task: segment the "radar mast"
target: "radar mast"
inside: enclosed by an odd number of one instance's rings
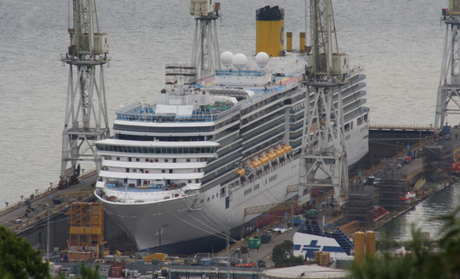
[[[70,0],[73,11],[69,20],[74,25],[69,27],[70,45],[66,54],[61,56],[61,60],[69,66],[68,82],[64,129],[63,130],[60,187],[64,187],[68,183],[76,183],[80,168],[76,165],[80,161],[94,161],[99,172],[101,166],[101,158],[96,155],[95,141],[110,137],[110,132],[108,126],[108,121],[103,66],[111,60],[107,56],[109,51],[108,34],[100,33],[99,28],[96,5],[96,0]],[[69,162],[71,163],[70,169],[66,170]]]

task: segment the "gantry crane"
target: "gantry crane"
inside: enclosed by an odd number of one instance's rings
[[[196,67],[196,78],[201,79],[213,75],[215,70],[220,70],[220,57],[217,33],[216,24],[216,20],[220,17],[219,15],[220,3],[216,3],[212,0],[191,0],[190,14],[194,16],[196,21],[192,54],[192,66]]]
[[[441,127],[447,124],[447,114],[460,114],[460,27],[460,0],[449,0],[449,9],[442,9],[442,14],[441,21],[444,22],[446,27],[440,80],[437,96],[437,102],[435,116],[434,130],[438,132]]]
[[[312,52],[308,54],[308,66],[304,83],[313,90],[312,100],[308,88],[305,103],[304,127],[302,145],[302,152],[300,162],[299,189],[299,198],[306,189],[309,193],[313,187],[334,187],[335,201],[340,203],[340,191],[348,189],[348,175],[347,154],[345,149],[344,132],[344,118],[342,106],[341,86],[349,80],[348,55],[339,52],[333,17],[331,0],[310,0],[311,47],[306,48]],[[337,105],[333,101],[333,96],[337,92]]]
[[[107,55],[109,51],[108,35],[99,31],[99,27],[95,0],[71,0],[73,12],[69,22],[73,22],[73,26],[69,26],[70,42],[67,53],[60,59],[69,66],[67,96],[63,134],[60,186],[66,185],[69,179],[75,182],[79,169],[77,165],[79,161],[94,161],[99,172],[101,165],[101,159],[96,155],[95,141],[110,137],[110,132],[108,126],[108,120],[104,79],[103,66],[111,60]],[[70,173],[66,171],[68,162],[71,162]]]

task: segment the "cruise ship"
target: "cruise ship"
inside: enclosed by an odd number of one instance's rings
[[[267,31],[263,24],[272,21],[271,32],[277,28],[278,35],[264,43],[257,42],[257,49],[281,48],[270,51],[259,51],[253,56],[223,52],[220,56],[222,67],[212,75],[193,82],[195,68],[177,64],[166,66],[166,77],[173,77],[166,88],[158,92],[156,103],[149,104],[140,102],[118,108],[113,127],[114,137],[96,142],[97,152],[103,159],[95,193],[111,219],[115,220],[135,243],[140,251],[145,250],[175,253],[193,250],[211,250],[211,245],[219,245],[209,239],[222,237],[225,231],[230,230],[232,238],[238,239],[256,228],[255,219],[259,222],[256,226],[263,226],[260,215],[245,215],[245,208],[288,201],[298,194],[287,190],[288,186],[299,184],[299,160],[301,151],[307,93],[313,101],[313,90],[303,82],[309,54],[303,51],[286,51],[284,44],[284,11],[277,6],[260,8],[256,13],[256,19],[262,21],[258,33]],[[368,152],[369,115],[366,107],[364,75],[359,67],[349,68],[347,74],[348,82],[341,87],[345,122],[345,142],[349,167],[353,165]],[[225,245],[225,239],[219,239],[218,243]],[[337,102],[338,91],[332,99]]]

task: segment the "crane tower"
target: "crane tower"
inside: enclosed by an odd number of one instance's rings
[[[447,114],[460,114],[460,27],[460,0],[449,0],[449,9],[442,9],[442,14],[441,21],[445,23],[446,29],[445,34],[443,54],[442,64],[440,76],[440,81],[438,89],[434,128],[436,132],[445,124],[447,126]]]
[[[94,161],[99,172],[102,160],[96,156],[95,142],[109,137],[108,121],[103,69],[103,65],[110,61],[107,55],[109,51],[108,35],[99,31],[99,27],[95,0],[71,0],[73,12],[69,22],[73,23],[68,30],[70,37],[70,45],[66,54],[61,56],[61,60],[69,66],[67,96],[62,144],[62,158],[61,163],[60,186],[74,182],[79,173],[78,161]],[[70,171],[67,170],[67,165],[70,161]]]
[[[311,90],[307,90],[305,104],[304,127],[302,146],[302,153],[300,161],[299,190],[299,198],[306,187],[309,193],[312,187],[334,187],[336,201],[340,201],[341,190],[348,190],[348,168],[344,137],[344,121],[341,86],[349,81],[348,70],[348,55],[339,53],[333,17],[331,0],[310,0],[311,47],[307,47],[308,63],[305,75],[305,82]],[[337,93],[336,104],[333,97]]]
[[[212,0],[191,0],[190,14],[195,17],[196,22],[192,55],[192,66],[196,67],[196,78],[199,79],[207,77],[215,73],[213,72],[220,69],[220,57],[217,33],[216,24],[216,20],[220,17],[219,15],[220,3],[216,3]]]

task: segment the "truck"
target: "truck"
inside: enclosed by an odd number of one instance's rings
[[[270,231],[266,230],[261,234],[261,243],[269,243],[271,241],[272,237],[272,233]]]
[[[191,264],[192,265],[200,265],[200,262],[202,258],[211,258],[211,253],[197,253],[194,258]]]
[[[318,210],[314,209],[310,209],[307,213],[307,217],[310,219],[315,219],[317,218],[319,213],[318,214]]]
[[[402,158],[398,158],[395,163],[395,167],[397,168],[401,168],[405,163],[404,159]]]
[[[292,224],[293,221],[294,225],[295,226],[299,226],[302,222],[301,216],[299,215],[294,215],[293,218],[288,219],[287,225],[288,225],[289,228]]]
[[[260,237],[256,236],[254,237],[249,239],[248,242],[248,248],[253,249],[255,249],[261,246],[261,241]]]

